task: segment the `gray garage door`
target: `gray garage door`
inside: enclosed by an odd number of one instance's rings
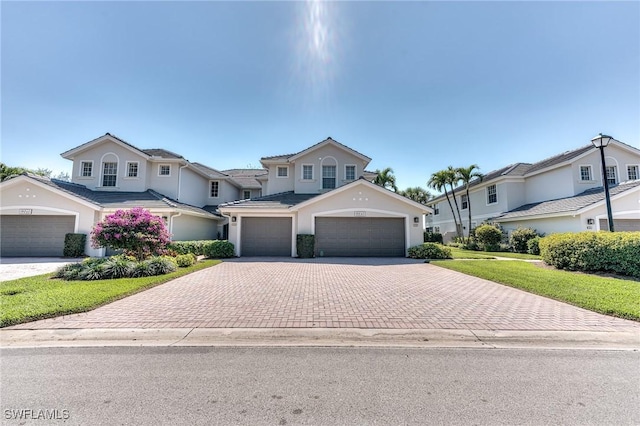
[[[291,256],[292,232],[292,218],[245,218],[241,218],[241,256]]]
[[[28,256],[32,257],[43,256],[63,256],[65,234],[74,232],[75,216],[33,216],[11,215],[1,215],[0,220],[0,256]]]
[[[614,222],[614,231],[618,232],[631,231],[640,231],[640,219],[614,219],[613,224]],[[600,230],[608,230],[608,219],[600,219]]]
[[[403,218],[344,218],[330,217],[322,218],[318,217],[315,223],[316,256],[353,256],[376,257],[405,257],[405,223]]]

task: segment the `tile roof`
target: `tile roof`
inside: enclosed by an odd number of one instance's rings
[[[178,210],[188,211],[209,216],[216,215],[208,211],[198,207],[182,203],[167,197],[153,190],[149,190],[142,192],[118,191],[93,191],[82,185],[55,179],[50,179],[42,176],[28,175],[28,177],[46,185],[82,199],[101,207],[110,209],[115,208],[126,208],[141,207],[149,209],[160,208],[174,208]]]
[[[224,203],[217,206],[220,208],[226,207],[241,208],[277,208],[286,209],[320,195],[321,194],[297,194],[292,191],[280,193],[246,200],[242,200]]]
[[[533,164],[531,166],[526,173],[528,174],[556,165],[561,164],[572,159],[581,155],[590,150],[595,149],[593,145],[589,144],[577,149],[570,151],[568,151],[540,161]]]
[[[261,160],[278,160],[287,161],[291,157],[295,156],[303,152],[312,150],[316,147],[328,141],[330,141],[343,148],[350,151],[354,152],[363,157],[367,158],[371,160],[369,157],[335,140],[328,136],[326,139],[319,142],[298,152],[290,154],[262,157]]]
[[[597,187],[585,191],[577,195],[570,197],[527,204],[505,213],[496,217],[496,219],[509,219],[533,216],[555,214],[559,213],[574,212],[604,200],[604,192],[603,187]],[[640,187],[640,180],[636,180],[610,187],[610,195],[615,196],[633,188]]]
[[[229,169],[222,172],[232,177],[233,180],[240,186],[245,189],[261,189],[262,187],[261,183],[256,178],[260,176],[265,176],[268,174],[268,170],[264,169]]]
[[[150,156],[171,159],[184,159],[184,157],[180,155],[164,149],[142,149],[141,151]]]
[[[200,163],[196,162],[190,162],[191,167],[192,166],[201,172],[213,178],[228,178],[229,176],[223,172],[217,170]]]

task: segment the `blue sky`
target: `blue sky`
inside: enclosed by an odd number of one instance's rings
[[[59,154],[109,131],[140,148],[164,148],[218,169],[259,166],[259,157],[297,152],[330,136],[374,159],[368,169],[393,167],[401,188],[425,184],[431,173],[448,166],[479,165],[483,173],[518,161],[534,161],[587,144],[599,131],[640,148],[640,2],[96,2],[2,2],[1,16],[1,161],[10,165],[70,172],[71,163]]]

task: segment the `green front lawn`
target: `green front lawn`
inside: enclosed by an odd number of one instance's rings
[[[501,257],[518,259],[529,260],[541,260],[540,256],[535,255],[518,253],[510,252],[491,252],[479,251],[467,250],[459,248],[453,247],[447,247],[452,250],[452,255],[454,259],[494,259],[497,257]]]
[[[520,289],[539,295],[554,299],[600,313],[633,320],[640,321],[640,282],[631,280],[603,277],[592,275],[543,268],[532,263],[515,261],[433,261],[432,264]]]
[[[190,267],[180,268],[175,272],[165,275],[137,278],[126,278],[110,280],[82,281],[66,281],[50,278],[53,274],[47,274],[8,281],[0,282],[0,327],[68,314],[85,312],[140,291],[147,289],[193,272],[216,265],[221,260],[204,260]]]

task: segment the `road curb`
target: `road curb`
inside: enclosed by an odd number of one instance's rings
[[[0,330],[0,348],[56,347],[154,346],[159,347],[179,346],[244,347],[393,347],[506,349],[513,348],[621,350],[640,350],[640,332],[547,331],[539,330],[516,331],[512,330],[490,330],[416,329],[412,330],[400,329],[301,328],[248,328],[157,328],[153,329],[58,329],[36,330]]]

